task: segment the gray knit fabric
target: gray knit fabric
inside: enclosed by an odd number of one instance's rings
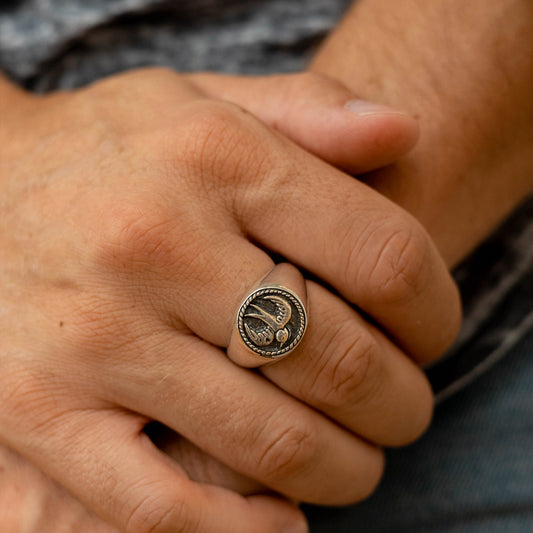
[[[165,65],[182,71],[212,70],[258,74],[295,71],[303,68],[315,47],[337,22],[352,0],[3,0],[0,5],[0,68],[14,80],[28,88],[38,91],[77,87],[122,70],[151,65]],[[533,199],[530,199],[508,222],[455,272],[462,291],[466,313],[462,334],[455,347],[429,370],[429,376],[441,399],[466,384],[503,356],[533,325]]]
[[[0,65],[12,78],[29,87],[43,91],[58,87],[71,88],[121,70],[148,65],[165,65],[182,71],[197,70],[212,70],[255,73],[286,72],[301,69],[314,45],[329,31],[349,4],[351,0],[179,0],[170,2],[159,0],[19,0],[9,2],[9,7],[0,7]]]

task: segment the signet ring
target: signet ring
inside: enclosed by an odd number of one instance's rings
[[[228,357],[238,365],[249,368],[262,366],[279,360],[291,354],[301,341],[307,329],[306,294],[305,280],[297,268],[288,263],[280,263],[264,278],[260,284],[245,297],[238,309],[227,350]]]

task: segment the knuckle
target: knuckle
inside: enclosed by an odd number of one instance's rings
[[[257,175],[257,167],[261,166],[265,158],[263,146],[264,129],[257,120],[237,105],[226,102],[212,101],[201,101],[189,105],[188,115],[184,119],[180,132],[181,142],[179,153],[180,163],[184,160],[191,170],[195,180],[200,180],[200,184],[209,189],[217,188],[233,187],[243,180],[250,179]],[[253,172],[245,171],[254,168]]]
[[[166,216],[165,207],[141,205],[137,202],[132,202],[123,206],[114,208],[109,212],[99,230],[97,238],[97,254],[98,262],[112,267],[113,272],[119,271],[137,274],[148,269],[153,269],[154,265],[165,264],[173,257],[176,249],[176,243],[174,237],[175,221],[171,215]]]
[[[322,404],[329,408],[338,409],[354,402],[361,401],[375,389],[379,382],[376,376],[379,372],[380,352],[379,346],[371,334],[362,330],[357,330],[351,325],[349,326],[341,326],[333,336],[328,341],[326,345],[321,351],[322,355],[316,373],[317,377],[312,388],[316,390]]]
[[[383,303],[399,303],[408,301],[421,293],[430,272],[428,259],[430,250],[427,236],[419,225],[403,219],[398,219],[382,226],[366,238],[366,246],[370,246],[374,260],[369,262],[362,266],[359,272],[361,286],[367,287],[371,297]]]
[[[297,475],[306,469],[316,455],[317,441],[311,429],[295,417],[289,417],[290,424],[281,427],[266,439],[266,443],[262,448],[257,459],[257,470],[263,474],[267,479],[275,481],[282,481]]]
[[[193,533],[196,529],[190,519],[190,514],[182,498],[168,496],[173,493],[170,491],[161,491],[159,494],[154,491],[150,495],[143,498],[127,511],[126,515],[124,533]]]

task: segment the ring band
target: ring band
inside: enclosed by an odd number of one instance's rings
[[[253,290],[244,300],[239,308],[227,352],[231,360],[244,367],[257,367],[283,358],[291,354],[303,338],[307,325],[307,315],[305,307],[305,281],[299,271],[292,265],[284,263],[276,266],[263,281],[260,286]]]

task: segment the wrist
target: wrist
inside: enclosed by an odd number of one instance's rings
[[[426,3],[409,0],[400,0],[392,6],[385,0],[361,0],[319,52],[312,68],[340,80],[363,98],[406,109],[420,120],[420,142],[410,155],[395,166],[369,176],[370,184],[410,211],[425,225],[450,265],[457,262],[493,229],[533,188],[533,157],[528,149],[533,127],[533,102],[529,95],[533,80],[533,61],[529,53],[533,40],[533,7],[525,0],[506,0],[490,5],[478,0],[465,4],[457,0]]]

